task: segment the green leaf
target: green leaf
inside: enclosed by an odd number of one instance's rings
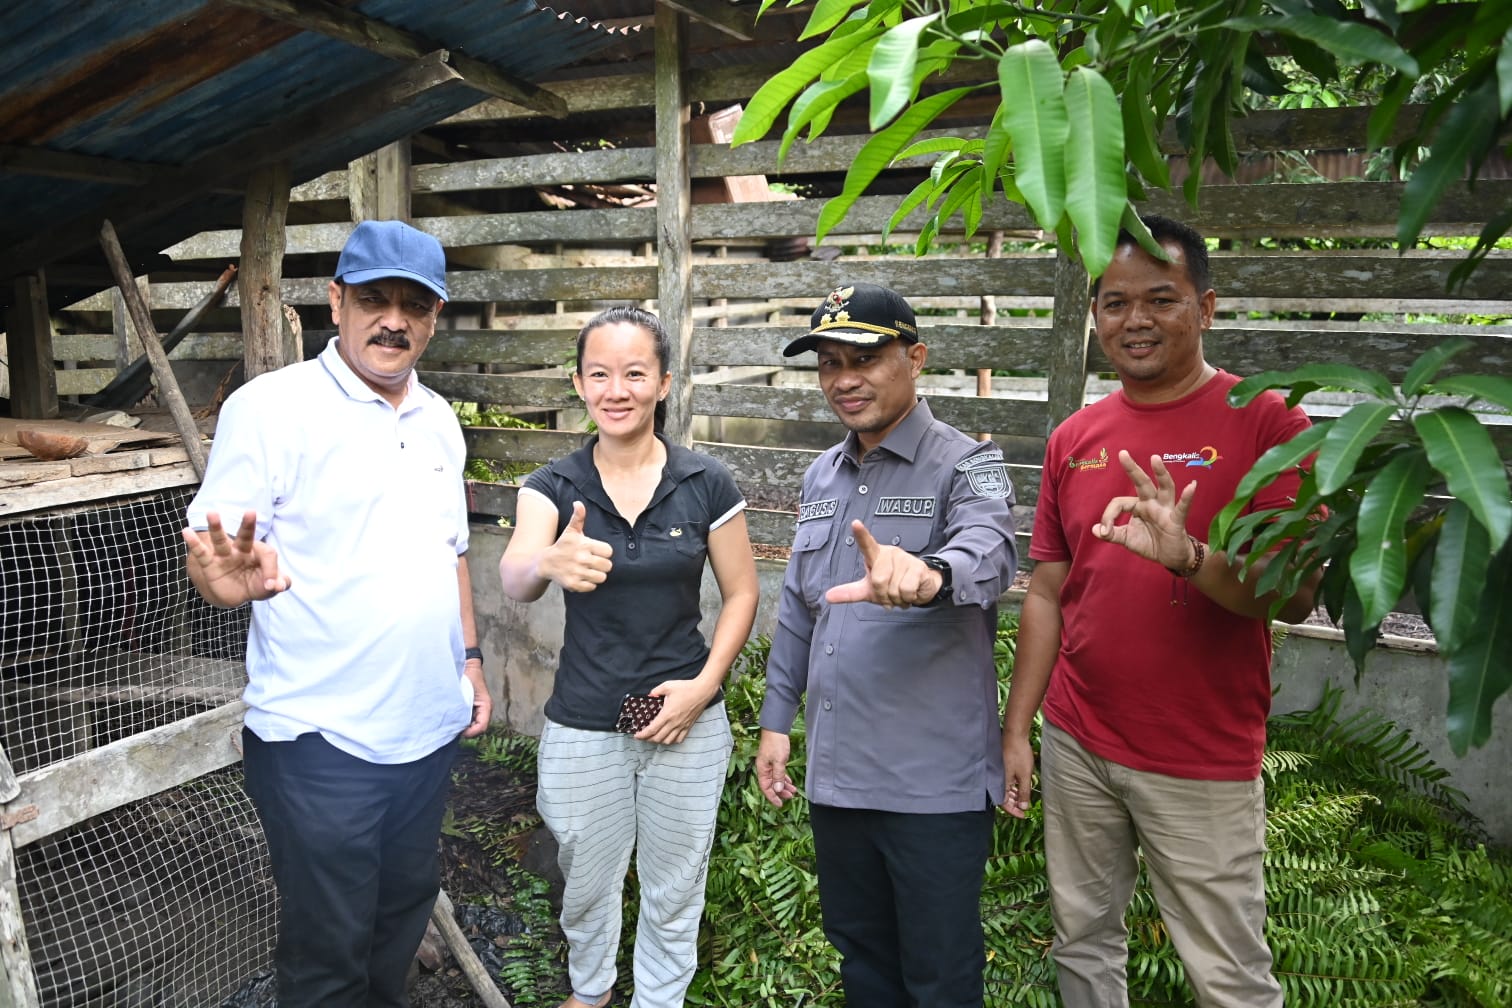
[[[1448,505],[1435,547],[1429,593],[1430,604],[1426,615],[1442,652],[1450,653],[1459,649],[1468,637],[1481,606],[1487,601],[1484,586],[1490,557],[1489,538],[1483,525],[1474,520],[1468,508],[1457,499]]]
[[[984,140],[972,140],[956,137],[932,137],[920,140],[906,148],[898,154],[896,160],[902,161],[917,157],[945,152],[951,153],[980,154],[984,146]]]
[[[1064,147],[1070,128],[1065,102],[1062,71],[1053,50],[1043,41],[1033,39],[1010,47],[999,60],[998,73],[1002,99],[1003,123],[1013,145],[1016,183],[1041,228],[1048,231],[1056,230],[1064,213],[1065,185]]]
[[[1408,517],[1421,502],[1432,472],[1424,455],[1415,451],[1399,454],[1371,480],[1360,502],[1357,525],[1357,546],[1350,559],[1350,574],[1360,599],[1363,622],[1368,625],[1377,624],[1394,609],[1405,588],[1408,566],[1405,528]]]
[[[1066,179],[1066,211],[1078,231],[1078,246],[1088,275],[1099,276],[1112,260],[1122,213],[1128,201],[1124,169],[1124,140],[1121,109],[1112,87],[1094,68],[1082,67],[1070,73],[1065,85],[1065,107],[1070,120],[1079,124],[1076,130],[1069,133],[1065,145]]]
[[[1327,422],[1306,429],[1288,441],[1270,448],[1258,459],[1236,487],[1234,500],[1224,507],[1214,519],[1209,530],[1209,540],[1220,544],[1220,548],[1230,552],[1233,545],[1229,540],[1229,529],[1237,517],[1245,511],[1255,493],[1270,483],[1279,475],[1294,468],[1315,451],[1327,433]]]
[[[1512,28],[1509,28],[1502,38],[1496,62],[1496,76],[1498,87],[1499,111],[1504,120],[1512,111]]]
[[[1003,169],[1011,149],[1011,139],[1003,122],[1003,106],[1001,101],[995,110],[986,134],[982,155],[986,188],[990,192],[993,185],[1002,183],[1007,194],[1009,183],[1002,182]]]
[[[1236,30],[1273,32],[1304,39],[1317,44],[1329,53],[1353,62],[1371,62],[1385,65],[1407,75],[1419,74],[1418,62],[1386,34],[1365,24],[1308,14],[1298,14],[1279,18],[1262,16],[1241,17],[1228,19],[1221,26]]]
[[[1447,189],[1461,181],[1471,160],[1478,157],[1495,142],[1500,120],[1494,81],[1488,78],[1477,87],[1461,96],[1435,135],[1429,155],[1415,170],[1403,190],[1398,217],[1397,240],[1404,249],[1415,244],[1430,213]]]
[[[1356,465],[1363,451],[1378,434],[1395,412],[1391,404],[1375,402],[1358,403],[1331,423],[1320,448],[1314,468],[1320,492],[1330,494],[1353,482],[1356,476]]]
[[[1354,580],[1349,580],[1345,585],[1342,616],[1340,622],[1345,634],[1345,645],[1355,667],[1357,683],[1365,663],[1379,636],[1379,623],[1366,623],[1363,619],[1361,601]]]
[[[818,0],[804,28],[798,37],[800,41],[822,34],[844,21],[850,14],[853,8],[866,6],[867,0]]]
[[[882,32],[881,26],[869,26],[844,36],[832,38],[799,56],[790,66],[767,81],[748,102],[732,136],[731,147],[760,139],[767,134],[781,112],[795,97],[823,72],[854,49],[877,38]]]
[[[915,78],[920,34],[940,16],[938,12],[924,17],[913,18],[891,28],[882,36],[873,50],[867,68],[871,96],[869,126],[875,132],[892,119],[916,95],[917,85]]]
[[[909,215],[923,203],[933,190],[935,184],[931,178],[925,178],[919,182],[902,201],[890,217],[882,233],[884,243],[888,238],[894,229],[906,220]]]
[[[1449,491],[1466,505],[1490,534],[1489,548],[1494,551],[1500,550],[1512,529],[1512,504],[1506,472],[1488,433],[1472,413],[1459,407],[1443,407],[1414,416],[1413,425],[1423,440],[1429,461],[1443,474]]]
[[[1493,709],[1496,700],[1512,686],[1512,544],[1500,549],[1489,564],[1483,594],[1483,609],[1464,648],[1448,655],[1449,691],[1447,722],[1449,740],[1456,755],[1463,756],[1469,748],[1482,746],[1491,736]]]
[[[1444,378],[1432,383],[1431,388],[1434,392],[1452,395],[1459,395],[1488,402],[1512,412],[1512,379],[1489,375],[1463,375]]]
[[[1451,339],[1442,344],[1423,353],[1408,369],[1401,384],[1403,395],[1414,397],[1422,393],[1424,384],[1432,379],[1449,359],[1473,345],[1467,337],[1459,336]]]
[[[864,74],[858,73],[845,80],[815,81],[793,103],[779,148],[778,163],[784,163],[792,145],[803,128],[821,117],[827,122],[829,112],[844,99],[864,88],[867,82]],[[811,135],[822,133],[822,126],[816,126]]]
[[[846,175],[842,192],[828,201],[821,211],[816,231],[816,240],[820,240],[842,220],[856,200],[918,132],[962,97],[975,89],[963,87],[943,92],[921,100],[908,109],[886,128],[872,136],[858,153]]]
[[[1127,156],[1142,176],[1152,184],[1161,188],[1170,188],[1169,166],[1165,156],[1159,149],[1159,134],[1149,93],[1156,53],[1151,51],[1136,59],[1130,66],[1126,87],[1121,100],[1121,110],[1123,117],[1123,133]]]
[[[1228,393],[1229,404],[1237,408],[1242,408],[1267,389],[1291,388],[1292,392],[1287,401],[1289,405],[1295,405],[1306,393],[1322,388],[1337,388],[1370,394],[1383,401],[1395,402],[1395,392],[1391,384],[1384,376],[1367,370],[1346,365],[1328,364],[1312,364],[1288,371],[1267,371],[1246,378],[1235,385]]]

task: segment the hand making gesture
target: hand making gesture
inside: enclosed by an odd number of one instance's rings
[[[580,501],[574,501],[572,517],[561,534],[551,546],[542,551],[537,561],[536,572],[539,577],[557,582],[565,591],[586,592],[591,591],[604,582],[612,566],[612,548],[608,543],[587,537],[584,532],[586,509]]]
[[[188,528],[181,530],[189,555],[187,569],[192,582],[206,600],[217,606],[231,608],[252,601],[267,599],[291,587],[290,577],[279,572],[277,551],[270,546],[255,539],[257,517],[255,511],[246,511],[235,538],[228,537],[217,512],[206,513],[207,529],[203,532]]]
[[[1194,550],[1186,529],[1187,516],[1197,485],[1195,479],[1177,492],[1172,475],[1160,457],[1151,455],[1149,475],[1135,463],[1127,451],[1119,450],[1118,459],[1134,485],[1136,496],[1114,497],[1104,509],[1101,522],[1093,526],[1093,533],[1099,538],[1122,546],[1139,556],[1155,561],[1168,568],[1182,570],[1191,564]],[[1129,515],[1126,524],[1115,524],[1120,515]]]
[[[919,558],[896,546],[879,544],[860,520],[853,520],[851,527],[866,568],[866,576],[855,581],[835,586],[827,591],[825,597],[831,603],[871,602],[885,607],[925,605],[934,599],[943,583],[940,573],[931,569]]]

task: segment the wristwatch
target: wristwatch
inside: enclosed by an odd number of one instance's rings
[[[935,596],[924,605],[929,606],[936,605],[949,597],[953,587],[953,581],[952,570],[948,562],[935,555],[924,555],[919,558],[929,568],[939,573],[941,580],[940,586]]]
[[[468,647],[464,649],[464,662],[472,660],[478,660],[481,664],[482,658],[482,652],[480,647],[475,646],[473,647]]]

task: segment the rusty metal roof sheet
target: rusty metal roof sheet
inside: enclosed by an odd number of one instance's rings
[[[6,12],[0,46],[0,270],[6,277],[46,266],[54,306],[105,274],[95,236],[101,219],[111,217],[136,268],[154,265],[156,251],[205,227],[239,223],[240,189],[248,172],[274,160],[286,160],[295,184],[419,130],[488,96],[477,84],[488,75],[522,83],[527,94],[547,73],[616,44],[622,31],[522,0],[341,0],[336,6],[406,43],[411,52],[343,40],[307,20],[317,9],[301,0],[155,0],[146,4],[113,0],[31,0]]]

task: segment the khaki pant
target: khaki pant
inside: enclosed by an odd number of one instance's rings
[[[1281,991],[1271,972],[1272,956],[1263,936],[1264,789],[1262,781],[1201,781],[1135,771],[1087,752],[1069,735],[1046,722],[1042,735],[1041,766],[1047,858],[1056,938],[1053,950],[1064,1008],[1122,1008],[1127,1005],[1127,930],[1124,918],[1135,885],[1141,853],[1167,930],[1181,959],[1198,1005],[1204,1008],[1280,1008]]]

